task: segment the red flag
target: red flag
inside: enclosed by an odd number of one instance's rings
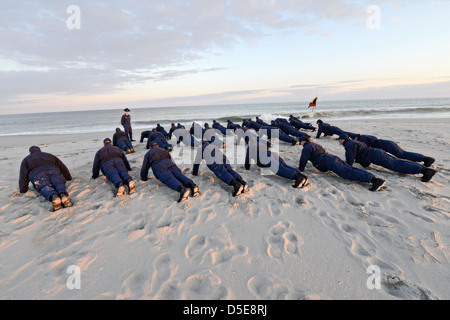
[[[315,107],[316,107],[317,99],[319,98],[315,97],[311,102],[312,103],[310,103],[308,108]]]

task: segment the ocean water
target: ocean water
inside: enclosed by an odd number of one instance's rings
[[[450,118],[450,98],[420,99],[333,101],[323,101],[319,99],[315,114],[313,108],[308,108],[309,102],[250,104],[211,106],[179,107],[139,108],[134,109],[130,107],[133,130],[151,130],[158,123],[168,129],[171,123],[180,123],[189,128],[194,121],[202,124],[206,122],[212,123],[213,118],[225,125],[227,119],[240,124],[242,119],[259,117],[266,121],[281,117],[287,118],[291,114],[300,117],[306,122],[313,119],[321,119],[325,122],[331,122],[340,120],[395,119],[403,119],[414,118],[419,119],[442,118]],[[72,134],[98,132],[114,132],[115,128],[122,128],[120,121],[124,109],[116,110],[98,110],[8,115],[0,115],[0,136],[21,135],[56,134]]]

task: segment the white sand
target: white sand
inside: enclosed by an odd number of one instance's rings
[[[137,152],[128,156],[133,168],[132,175],[137,182],[138,193],[120,199],[114,197],[114,190],[102,175],[96,180],[91,179],[92,160],[105,135],[1,137],[0,149],[0,299],[369,299],[450,299],[450,197],[449,182],[450,162],[449,151],[450,131],[447,119],[426,121],[421,120],[348,122],[331,123],[345,130],[370,134],[394,140],[407,150],[419,152],[437,158],[433,168],[439,171],[430,183],[422,183],[418,176],[400,175],[374,165],[368,170],[387,180],[386,187],[377,193],[370,192],[368,184],[345,181],[332,173],[320,173],[309,162],[305,172],[310,178],[310,185],[302,189],[292,189],[291,182],[276,176],[262,176],[255,164],[249,172],[237,165],[237,171],[250,183],[250,192],[235,198],[231,197],[230,187],[224,185],[202,164],[200,176],[192,178],[200,186],[201,195],[181,204],[176,203],[177,194],[153,178],[144,183],[140,181],[139,174],[145,152],[145,143],[135,143]],[[52,213],[51,204],[38,195],[30,184],[30,191],[22,195],[18,191],[18,176],[20,164],[31,145],[40,145],[43,151],[55,154],[67,165],[74,179],[66,184],[75,206]],[[281,144],[281,156],[290,164],[297,166],[302,148]],[[381,273],[381,289],[371,289],[366,286],[370,274],[365,272],[370,265],[379,266]],[[344,158],[344,149],[334,139],[322,138],[317,141],[330,152]],[[66,272],[71,265],[79,267],[81,289],[68,289],[67,280],[74,274]],[[190,178],[191,168],[183,167]]]

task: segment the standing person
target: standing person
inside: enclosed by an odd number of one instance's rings
[[[217,145],[211,144],[208,141],[204,140],[201,147],[199,147],[194,161],[193,171],[193,175],[197,176],[199,171],[200,163],[205,160],[207,167],[222,181],[228,185],[234,188],[232,195],[235,197],[243,192],[247,192],[249,187],[248,185],[237,172],[234,171],[230,165],[228,160],[224,154],[220,151]]]
[[[127,154],[135,152],[134,151],[134,149],[130,140],[126,132],[121,131],[120,128],[116,128],[116,132],[113,136],[113,146],[116,146],[127,153]]]
[[[124,128],[124,129],[128,136],[130,141],[134,142],[136,140],[133,140],[132,135],[131,117],[129,114],[130,110],[127,108],[123,110],[125,111],[125,113],[122,117],[121,119],[121,123]]]
[[[303,148],[299,163],[299,170],[303,172],[308,161],[312,163],[315,168],[322,172],[326,172],[329,170],[335,173],[342,178],[352,181],[357,181],[371,183],[372,187],[368,190],[373,191],[377,191],[385,184],[385,180],[375,177],[373,174],[361,169],[353,167],[348,164],[335,155],[327,153],[321,145],[311,142],[309,136],[301,141]]]
[[[52,202],[54,212],[64,207],[69,207],[73,205],[66,189],[66,181],[72,180],[72,177],[68,169],[63,162],[53,155],[49,153],[42,152],[40,148],[36,146],[29,147],[29,154],[21,163],[19,178],[19,187],[20,193],[26,193],[28,190],[29,182],[31,182],[36,190],[48,201]]]
[[[148,172],[151,167],[153,172],[153,173],[157,179],[164,183],[168,187],[180,193],[179,196],[178,202],[186,201],[191,191],[193,197],[199,196],[199,188],[193,181],[185,176],[178,167],[167,150],[160,148],[156,142],[152,142],[150,149],[145,156],[141,170],[140,176],[142,181],[148,181]]]
[[[116,196],[123,196],[125,193],[125,185],[127,185],[129,189],[129,194],[136,193],[136,187],[134,182],[128,172],[132,170],[126,156],[119,147],[113,146],[110,139],[106,138],[103,142],[104,146],[96,153],[94,160],[92,172],[92,178],[95,179],[99,177],[100,170],[106,177],[114,185],[117,190]]]
[[[436,172],[435,170],[431,169],[417,163],[405,160],[399,159],[389,154],[382,149],[369,147],[365,143],[353,140],[346,134],[341,134],[338,139],[340,144],[344,146],[345,149],[346,161],[349,165],[353,165],[354,161],[367,168],[372,163],[399,173],[408,174],[423,174],[422,181],[427,183],[433,177]]]

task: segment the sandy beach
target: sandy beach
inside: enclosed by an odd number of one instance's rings
[[[0,146],[0,299],[176,299],[222,300],[365,299],[369,300],[412,299],[450,299],[450,163],[449,150],[450,132],[448,119],[389,120],[343,121],[330,123],[346,131],[359,132],[393,140],[406,150],[420,153],[437,159],[432,167],[438,172],[430,182],[422,183],[419,176],[397,174],[373,165],[367,170],[386,180],[386,186],[378,192],[370,192],[368,184],[346,181],[332,173],[321,173],[308,162],[305,173],[310,179],[309,185],[301,189],[291,188],[291,181],[275,176],[263,175],[255,164],[246,172],[242,164],[234,167],[250,185],[249,192],[233,199],[230,188],[220,181],[202,163],[199,176],[193,177],[189,165],[180,168],[200,186],[200,196],[181,203],[176,202],[178,195],[153,177],[146,182],[140,180],[139,175],[145,153],[145,143],[135,142],[135,153],[128,155],[138,192],[123,198],[115,198],[113,186],[102,175],[96,180],[91,179],[93,159],[103,140],[113,134],[95,133],[75,135],[1,137]],[[18,188],[19,168],[31,145],[39,145],[43,151],[57,155],[70,170],[74,179],[66,184],[75,206],[53,212],[50,204],[32,188],[25,194],[20,194]],[[297,166],[303,147],[280,143],[280,154],[289,165]],[[344,159],[344,148],[332,137],[315,140],[328,151]],[[380,270],[380,288],[368,285],[370,265]],[[68,281],[73,266],[78,267],[80,288],[69,288]]]

